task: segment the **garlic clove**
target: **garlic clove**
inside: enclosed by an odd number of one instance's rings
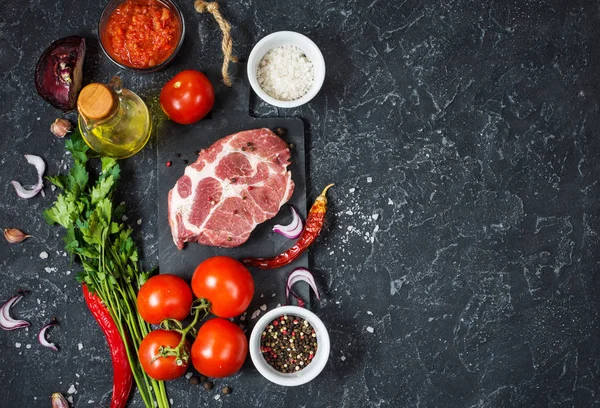
[[[18,229],[14,228],[5,228],[4,231],[4,236],[7,241],[12,244],[17,243],[19,243],[32,236],[27,234],[26,234],[22,231]]]
[[[50,129],[52,133],[56,136],[60,138],[63,138],[67,133],[71,131],[72,125],[70,121],[66,119],[62,118],[57,118],[51,125]]]
[[[62,394],[57,392],[52,395],[52,408],[69,408],[69,404]]]

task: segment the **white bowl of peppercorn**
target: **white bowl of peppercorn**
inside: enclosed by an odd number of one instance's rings
[[[285,386],[296,386],[304,384],[312,380],[319,375],[328,361],[330,350],[330,339],[324,324],[313,312],[298,306],[282,306],[268,312],[259,319],[251,334],[249,342],[250,355],[254,365],[263,376],[274,383]]]

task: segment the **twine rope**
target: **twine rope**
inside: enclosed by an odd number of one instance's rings
[[[196,0],[194,6],[197,12],[200,13],[208,12],[213,15],[221,30],[223,35],[221,46],[224,56],[222,70],[223,81],[226,86],[230,87],[232,86],[232,82],[228,72],[228,67],[230,62],[237,62],[237,58],[232,55],[232,40],[230,34],[231,26],[223,17],[219,10],[219,4],[216,2],[207,2],[203,0]]]

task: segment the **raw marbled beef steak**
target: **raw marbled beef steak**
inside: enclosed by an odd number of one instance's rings
[[[291,156],[286,142],[265,128],[235,133],[217,141],[207,149],[200,152],[196,162],[186,167],[184,174],[169,193],[168,200],[168,213],[173,239],[178,248],[182,249],[185,242],[196,242],[206,245],[224,247],[235,247],[244,243],[257,225],[275,216],[282,205],[291,198],[294,188],[290,172],[286,170]]]

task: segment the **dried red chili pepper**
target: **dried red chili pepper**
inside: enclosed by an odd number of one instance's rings
[[[270,258],[246,258],[241,261],[245,265],[264,269],[268,269],[277,268],[289,264],[301,255],[315,240],[320,233],[323,225],[327,208],[327,203],[326,192],[335,184],[329,184],[316,199],[308,214],[304,228],[295,245],[283,253]]]
[[[85,284],[82,287],[85,301],[90,311],[105,335],[111,354],[113,369],[113,387],[110,408],[121,408],[125,407],[132,386],[133,378],[126,351],[125,345],[119,333],[117,326],[103,302],[96,294],[90,292]]]

